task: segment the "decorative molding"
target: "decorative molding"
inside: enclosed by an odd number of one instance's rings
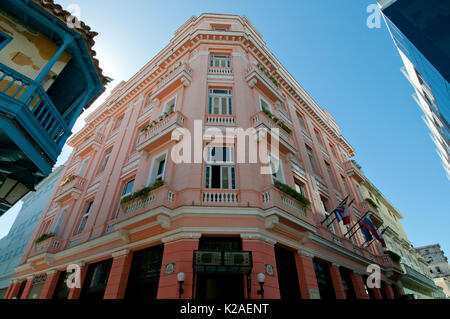
[[[53,275],[57,274],[58,271],[56,269],[53,269],[48,271],[45,273],[48,275]]]
[[[315,255],[311,253],[304,250],[298,250],[298,254],[302,255],[302,256],[310,258],[314,258],[315,256]]]
[[[278,225],[280,223],[279,218],[278,216],[273,215],[268,217],[265,220],[265,225],[266,229],[274,229],[276,225]]]
[[[121,229],[116,232],[118,237],[123,241],[125,242],[129,242],[130,240],[130,234],[128,230]]]
[[[184,232],[173,235],[161,239],[164,244],[179,240],[184,239],[197,239],[201,238],[202,234],[203,233],[193,233]]]
[[[243,233],[239,236],[244,240],[258,240],[263,241],[271,245],[275,245],[277,242],[277,240],[275,240],[261,234],[255,233]]]
[[[126,256],[131,252],[129,251],[131,250],[126,249],[122,250],[115,252],[111,254],[113,258],[116,258]]]
[[[169,216],[165,215],[160,215],[158,216],[157,217],[157,221],[163,229],[169,229],[171,225],[171,220]]]

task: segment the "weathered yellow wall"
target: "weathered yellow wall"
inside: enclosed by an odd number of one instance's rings
[[[25,25],[17,18],[0,9],[0,30],[12,37],[12,39],[0,52],[0,63],[1,63],[30,78],[35,79],[48,62],[54,55],[58,51],[59,47],[52,42],[48,37],[32,29]],[[64,52],[51,70],[48,77],[41,83],[45,90],[48,89],[70,60],[71,56],[66,52]],[[0,83],[0,88],[7,86],[3,83]]]

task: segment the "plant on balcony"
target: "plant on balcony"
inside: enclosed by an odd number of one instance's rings
[[[40,243],[46,240],[55,236],[53,233],[42,234],[35,242],[38,243]]]
[[[145,197],[146,196],[152,191],[164,185],[164,182],[162,181],[156,181],[154,184],[148,187],[146,187],[123,198],[122,199],[120,203],[122,205],[131,201],[137,198]]]
[[[145,126],[141,129],[141,133],[144,133],[145,132],[157,124],[158,122],[157,123],[154,119],[153,121]]]
[[[289,186],[278,181],[275,181],[274,184],[275,187],[286,194],[294,198],[302,204],[305,208],[309,206],[311,204],[309,200],[303,195],[298,192]]]
[[[377,209],[379,208],[377,204],[371,199],[370,198],[366,198],[366,201],[372,206],[376,209]]]
[[[279,89],[281,86],[277,79],[265,68],[260,64],[258,62],[258,67]]]
[[[355,161],[357,160],[351,160],[354,165],[360,170],[363,168]]]
[[[265,108],[263,108],[263,112],[272,120],[278,125],[286,132],[289,134],[293,133],[292,132],[292,130],[287,126],[286,126],[284,122],[275,116],[268,110]]]
[[[401,256],[397,254],[394,252],[388,250],[387,249],[384,253],[390,256],[393,262],[399,264],[401,260]]]
[[[70,176],[63,181],[60,185],[62,187],[68,184],[77,178],[77,176],[76,175],[72,175]]]

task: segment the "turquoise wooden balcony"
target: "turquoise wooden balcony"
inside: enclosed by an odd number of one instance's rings
[[[62,147],[67,139],[71,134],[70,129],[57,109],[47,94],[43,89],[40,84],[30,79],[0,63],[0,111],[17,122],[48,156],[50,160],[56,161]]]

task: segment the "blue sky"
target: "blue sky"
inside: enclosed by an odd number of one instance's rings
[[[384,194],[404,216],[403,225],[411,242],[415,247],[439,242],[448,255],[450,251],[448,228],[450,224],[450,184],[446,177],[428,130],[421,117],[422,112],[412,98],[413,88],[400,72],[402,62],[383,20],[380,29],[370,29],[365,25],[369,15],[366,11],[367,6],[377,1],[344,0],[340,1],[324,0],[261,1],[247,0],[229,0],[225,1],[205,0],[178,1],[132,0],[127,2],[116,0],[56,0],[65,8],[74,3],[78,4],[81,9],[81,19],[99,33],[94,47],[105,73],[116,80],[108,88],[108,92],[122,80],[127,80],[164,47],[168,44],[176,29],[192,16],[207,12],[229,13],[246,15],[262,35],[268,47],[286,68],[309,93],[321,107],[328,110],[335,118],[344,136],[356,150],[356,158],[366,175]],[[17,207],[0,218],[0,237],[5,236],[18,211]],[[65,148],[59,162],[63,163],[70,153],[70,149]],[[74,131],[81,129],[86,113],[77,122]],[[103,95],[90,111],[105,99]]]

